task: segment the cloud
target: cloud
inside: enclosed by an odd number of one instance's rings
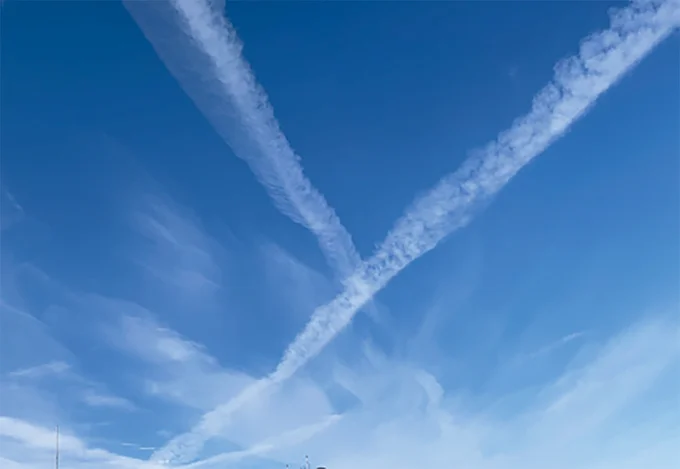
[[[247,163],[281,212],[313,233],[329,263],[341,281],[349,276],[361,261],[350,236],[331,207],[304,174],[299,157],[294,151],[281,130],[265,92],[257,82],[251,69],[241,53],[243,46],[225,15],[220,1],[173,0],[170,6],[156,2],[126,2],[126,7],[168,67],[238,157]],[[159,31],[160,18],[166,19],[165,28],[175,26],[182,29],[174,43],[168,39],[168,31]]]
[[[22,206],[18,202],[11,192],[3,188],[0,192],[0,231],[3,231],[15,225],[25,217],[25,212]]]
[[[565,369],[558,370],[558,378],[530,391],[532,397],[503,415],[495,411],[493,402],[483,406],[460,388],[442,385],[430,370],[444,365],[452,358],[446,355],[430,356],[425,364],[406,357],[393,358],[366,344],[361,362],[347,366],[335,363],[329,377],[295,377],[262,390],[257,400],[244,401],[220,429],[219,438],[205,458],[182,467],[212,469],[228,467],[264,468],[292,463],[309,453],[313,462],[332,468],[374,467],[378,469],[404,469],[441,464],[482,469],[540,468],[569,469],[577,466],[601,469],[653,467],[671,469],[676,461],[678,439],[676,414],[667,412],[677,396],[676,374],[680,368],[680,348],[677,341],[678,319],[671,315],[643,320],[600,344],[586,343]],[[217,378],[228,372],[203,347],[118,300],[109,307],[121,313],[108,341],[151,366],[138,375],[159,382],[165,399],[170,394],[165,385],[185,384],[184,394],[175,394],[170,400],[182,406],[194,407],[191,397],[205,387],[228,393],[237,393]],[[3,449],[3,467],[42,469],[54,463],[55,427],[38,424],[24,417],[0,417],[0,444]],[[162,465],[91,446],[86,435],[76,435],[62,420],[62,460],[72,468],[107,467],[114,469],[159,469]],[[336,387],[357,398],[340,413],[332,394]],[[246,386],[261,382],[249,376]],[[134,310],[138,316],[125,315]]]
[[[203,346],[184,337],[170,328],[159,323],[151,312],[133,304],[119,300],[103,299],[121,314],[105,332],[105,337],[110,345],[138,361],[147,364],[147,369],[143,374],[143,390],[149,395],[203,411],[212,408],[224,399],[234,395],[240,390],[252,383],[254,379],[243,373],[223,369],[218,362]]]
[[[185,337],[157,319],[153,313],[135,303],[96,295],[67,292],[67,296],[78,306],[61,310],[61,320],[77,328],[78,334],[97,344],[99,353],[111,358],[113,374],[122,365],[133,365],[135,379],[125,385],[138,384],[138,389],[147,395],[136,396],[136,402],[147,403],[167,414],[170,423],[192,421],[196,412],[204,412],[254,382],[256,378],[241,372],[224,368],[204,346]],[[141,409],[126,399],[110,394],[101,386],[78,373],[74,356],[74,363],[58,360],[12,370],[1,375],[2,414],[13,422],[16,431],[28,429],[24,424],[50,432],[49,425],[58,422],[66,429],[71,424],[80,429],[93,428],[92,422],[70,421],[82,415],[82,406],[113,409],[119,417],[121,410],[147,412],[149,408]],[[244,407],[235,415],[234,424],[225,429],[223,437],[228,444],[246,447],[259,444],[259,453],[271,448],[307,434],[333,410],[327,399],[314,384],[301,379],[292,381],[277,389],[272,389],[260,402]],[[0,441],[7,464],[21,464],[23,468],[46,464],[54,456],[26,447],[26,441],[8,437]],[[75,455],[65,451],[65,458],[76,467],[100,466],[104,464],[113,467],[148,467],[135,459],[119,461],[114,458],[103,462],[90,454]],[[41,323],[41,334],[35,342],[54,341],[49,327]],[[23,337],[26,325],[11,328],[11,333]],[[13,359],[21,358],[21,350],[8,349]],[[139,451],[154,451],[149,445],[138,446]],[[109,355],[107,347],[124,355]],[[132,358],[132,363],[122,363],[124,356]],[[124,421],[133,422],[136,417],[129,415]],[[5,455],[4,449],[21,446],[9,452]],[[21,314],[32,319],[29,324],[36,322],[29,314]],[[9,407],[19,407],[18,414]],[[117,425],[130,423],[112,422]],[[135,436],[132,431],[127,438]]]
[[[4,417],[0,417],[0,442],[3,449],[3,457],[7,462],[7,467],[17,467],[23,469],[33,469],[53,467],[55,459],[56,437],[56,428],[49,428],[41,426],[19,419]],[[114,469],[159,469],[159,466],[144,461],[115,454],[102,449],[89,447],[86,442],[64,430],[60,428],[59,442],[60,460],[68,464],[68,467],[76,468],[107,467]]]
[[[577,467],[617,468],[619,464],[629,467],[672,468],[676,460],[674,446],[678,441],[676,416],[669,416],[666,404],[674,399],[677,387],[668,388],[664,379],[672,378],[680,365],[680,348],[677,343],[677,320],[666,317],[643,320],[598,345],[597,350],[585,361],[577,355],[556,380],[531,391],[533,398],[509,414],[499,415],[493,411],[493,403],[487,408],[479,406],[474,397],[460,395],[455,388],[444,389],[435,376],[417,364],[397,361],[372,350],[363,364],[340,374],[336,382],[360,398],[361,404],[340,415],[334,423],[292,447],[282,446],[267,452],[272,464],[290,462],[294,456],[308,452],[319,463],[331,468],[374,467],[378,469],[405,469],[443,465],[450,467],[474,467],[480,469],[542,468],[565,469]],[[233,452],[221,457],[207,459],[198,464],[202,466],[210,462],[235,463],[242,452]],[[647,457],[656,464],[643,464]]]
[[[275,243],[267,242],[260,247],[262,260],[265,267],[264,277],[282,305],[287,305],[306,321],[309,316],[309,312],[332,298],[335,291],[333,284],[322,274],[303,262],[292,254]]]
[[[208,410],[257,382],[256,378],[245,373],[225,368],[202,346],[184,337],[175,331],[161,325],[149,313],[145,317],[124,315],[119,318],[119,323],[105,334],[111,345],[141,361],[149,364],[149,368],[144,373],[144,391],[152,397],[159,397],[178,405],[203,411]],[[224,427],[221,437],[235,444],[248,445],[294,427],[307,425],[332,412],[332,408],[324,395],[305,379],[299,379],[279,387],[269,389],[258,402],[252,402],[241,408],[230,425]],[[132,310],[121,305],[117,308],[120,312]]]
[[[25,378],[36,379],[51,375],[59,375],[65,373],[71,369],[70,365],[62,361],[54,361],[47,363],[27,368],[16,370],[9,373],[8,376],[12,378]]]
[[[544,346],[526,355],[526,358],[535,358],[547,355],[559,348],[572,342],[576,340],[580,339],[584,337],[586,333],[585,331],[581,331],[568,334],[551,343]]]
[[[155,450],[155,447],[143,446],[138,445],[138,444],[126,442],[122,442],[121,445],[122,446],[126,447],[133,448],[140,451],[151,451]]]
[[[130,411],[136,409],[133,403],[122,397],[111,394],[103,385],[81,373],[77,358],[58,341],[52,328],[27,312],[4,303],[0,307],[0,323],[2,323],[2,348],[3,366],[10,370],[0,375],[0,392],[7,407],[3,409],[3,413],[25,418],[33,417],[37,414],[42,414],[42,421],[55,418],[71,405],[79,406],[83,404],[90,407],[111,408]],[[69,315],[66,309],[62,314]]]
[[[166,283],[175,290],[191,296],[209,294],[222,287],[222,272],[215,259],[214,252],[217,248],[216,243],[204,233],[198,220],[189,213],[182,210],[165,196],[153,196],[149,195],[144,197],[138,209],[134,213],[133,219],[140,234],[152,243],[144,246],[140,263],[152,274]]]
[[[56,428],[48,428],[19,419],[0,417],[0,443],[3,448],[3,455],[0,459],[3,468],[34,469],[54,466],[56,450]],[[59,441],[60,459],[62,463],[74,468],[107,467],[114,469],[160,469],[162,466],[139,459],[120,455],[103,449],[90,447],[83,439],[74,435],[64,428],[60,428]],[[338,420],[338,416],[330,416],[322,421],[295,429],[273,438],[264,440],[252,447],[186,467],[188,468],[220,465],[224,463],[239,461],[248,457],[267,454],[271,451],[298,444],[308,439],[331,425]],[[148,451],[154,449],[131,443],[121,443],[122,446],[140,451]]]
[[[121,397],[95,391],[94,389],[87,389],[83,394],[83,400],[86,405],[93,407],[104,407],[130,411],[135,409],[135,406],[129,401]]]
[[[225,453],[184,466],[188,468],[213,467],[217,464],[224,464],[235,463],[248,458],[264,456],[272,452],[300,444],[319,434],[340,420],[342,416],[336,415],[330,415],[321,421],[290,430],[274,437],[268,438],[246,449]]]
[[[557,63],[553,80],[535,96],[530,112],[517,120],[494,141],[465,161],[459,170],[445,177],[427,194],[417,199],[395,225],[373,256],[361,264],[358,270],[345,282],[347,289],[328,304],[316,309],[309,323],[288,347],[277,367],[268,377],[253,384],[233,399],[203,416],[200,422],[187,433],[176,438],[154,455],[155,460],[187,461],[195,457],[205,441],[220,431],[233,413],[250,400],[260,395],[270,387],[287,379],[319,352],[348,324],[361,306],[411,262],[432,249],[448,235],[467,224],[481,205],[487,202],[521,169],[557,139],[594,104],[598,97],[617,82],[680,24],[680,7],[676,1],[638,1],[625,8],[611,11],[611,28],[592,35],[582,41],[578,55]],[[187,6],[186,21],[218,20],[198,2]],[[203,41],[215,41],[218,30],[196,28],[192,31]],[[230,56],[220,59],[229,64],[238,57]]]
[[[75,393],[77,394],[85,405],[92,407],[103,407],[129,411],[135,410],[135,406],[127,399],[113,395],[101,390],[102,386],[76,373],[71,365],[62,361],[54,361],[44,364],[13,371],[7,374],[7,378],[24,386],[29,385],[33,382],[38,381],[42,381],[47,378],[57,378],[71,383],[76,385]],[[46,386],[43,382],[42,386]]]

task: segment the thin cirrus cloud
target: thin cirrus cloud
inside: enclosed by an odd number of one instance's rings
[[[170,2],[126,2],[126,7],[173,74],[238,157],[245,160],[281,212],[313,233],[329,263],[341,281],[353,273],[361,261],[351,237],[323,196],[304,174],[299,157],[294,151],[281,130],[265,91],[257,82],[249,65],[241,53],[242,45],[230,23],[223,14],[224,4],[220,1],[174,0]],[[182,32],[167,33],[166,28],[179,28]],[[161,18],[167,22],[163,27],[159,26]],[[175,42],[168,35],[176,35]]]
[[[602,469],[652,467],[663,469],[675,467],[677,452],[677,421],[664,404],[674,402],[676,387],[668,387],[664,379],[676,375],[680,357],[676,336],[677,320],[667,315],[638,322],[599,345],[587,361],[570,365],[553,381],[534,391],[531,403],[516,410],[510,418],[483,411],[470,411],[467,401],[444,389],[436,378],[414,364],[407,364],[372,350],[363,365],[355,366],[337,382],[362,399],[362,405],[339,415],[324,409],[307,422],[268,434],[269,421],[247,414],[260,432],[239,443],[240,449],[177,467],[213,469],[238,466],[245,460],[259,460],[261,467],[274,467],[295,459],[312,447],[314,460],[323,461],[333,468],[375,467],[381,469],[406,469],[423,466],[449,465],[482,469],[590,467]],[[47,467],[54,462],[54,430],[18,418],[0,417],[0,442],[9,467],[34,468]],[[99,467],[148,469],[166,467],[150,461],[120,455],[92,446],[65,428],[62,433],[61,450],[64,459],[74,468]],[[660,403],[640,413],[638,406],[651,392]],[[299,395],[296,402],[286,395],[285,403],[305,402],[307,395]],[[244,420],[232,435],[250,430]],[[317,383],[312,386],[320,393],[327,388],[327,383]],[[13,461],[22,461],[21,465],[12,466]],[[272,411],[286,406],[276,405]]]
[[[202,295],[220,288],[222,281],[222,272],[215,260],[215,243],[204,233],[199,224],[189,213],[183,213],[178,206],[166,197],[161,195],[146,195],[141,201],[132,218],[139,233],[151,243],[143,248],[141,257],[136,261],[155,277],[172,286],[175,291],[179,288],[184,293],[190,295],[195,294]]]
[[[105,330],[106,342],[149,367],[144,374],[144,390],[148,396],[161,399],[173,407],[204,412],[256,382],[256,378],[241,372],[224,368],[202,345],[192,341],[157,321],[152,312],[119,300],[102,298],[98,301],[109,303],[108,308],[112,307],[125,314]],[[261,455],[281,446],[289,446],[315,431],[320,431],[336,420],[332,406],[320,388],[308,379],[294,380],[262,396],[258,401],[242,407],[235,415],[231,425],[224,429],[224,435],[231,443],[246,448],[255,447],[247,452],[241,453],[241,457]],[[92,309],[99,310],[103,307],[90,302]],[[235,459],[234,454],[224,461]]]
[[[215,358],[208,353],[202,346],[185,338],[175,331],[159,323],[152,312],[123,300],[99,298],[97,302],[106,302],[122,312],[122,316],[106,329],[105,338],[110,345],[139,362],[148,366],[148,370],[144,376],[143,390],[149,395],[174,403],[204,411],[216,405],[227,396],[231,396],[252,383],[253,379],[245,374],[223,369]],[[92,303],[93,309],[98,307],[96,303]]]
[[[663,377],[669,378],[677,369],[679,356],[672,329],[677,322],[666,316],[635,324],[599,346],[589,360],[571,364],[557,379],[532,392],[532,398],[527,405],[515,408],[512,416],[504,418],[488,410],[471,411],[471,402],[451,391],[445,391],[436,378],[417,366],[374,353],[365,366],[345,371],[340,383],[362,399],[362,406],[343,415],[341,420],[321,434],[314,435],[307,444],[328,466],[337,468],[368,467],[397,469],[417,467],[447,466],[503,469],[517,467],[533,468],[614,467],[625,461],[639,461],[652,450],[657,450],[654,467],[672,467],[673,438],[661,437],[648,433],[649,422],[661,429],[673,422],[661,408],[647,410],[644,424],[639,422],[629,434],[620,431],[620,422],[636,422],[635,408],[651,389],[666,400],[674,393],[670,388],[663,392]],[[274,451],[284,461],[286,453]]]
[[[135,405],[127,399],[114,395],[102,390],[102,386],[77,373],[70,364],[62,361],[52,361],[47,363],[8,372],[7,377],[10,383],[19,383],[25,385],[38,384],[45,386],[44,381],[51,378],[61,380],[75,385],[75,395],[87,406],[97,408],[111,408],[120,410],[131,411],[136,409]]]
[[[131,301],[94,294],[86,294],[68,290],[58,293],[73,300],[73,306],[60,310],[61,320],[84,327],[80,311],[94,312],[93,327],[84,326],[93,341],[121,353],[119,358],[132,358],[135,368],[145,370],[137,375],[136,388],[145,394],[142,400],[149,399],[167,408],[172,422],[179,415],[199,415],[254,382],[256,378],[239,371],[224,368],[204,346],[187,338],[157,319],[155,313]],[[30,367],[15,369],[0,377],[3,416],[0,442],[7,467],[19,466],[23,469],[43,467],[54,459],[54,444],[47,446],[40,442],[49,438],[54,442],[54,425],[57,421],[62,426],[64,443],[61,448],[66,466],[73,467],[154,468],[155,464],[89,447],[86,439],[70,440],[73,421],[72,412],[34,415],[56,397],[60,408],[70,405],[113,409],[120,416],[122,410],[139,410],[128,401],[105,392],[104,388],[75,372],[77,365],[55,360]],[[274,449],[293,444],[324,428],[334,420],[332,407],[319,387],[305,380],[292,380],[288,385],[258,401],[235,416],[235,424],[227,429],[230,441],[250,450],[242,455],[264,455]],[[44,343],[52,330],[46,326],[34,342],[38,344]],[[148,452],[156,449],[146,444],[134,446],[137,452]],[[25,326],[15,326],[10,332],[18,336],[25,334]],[[25,397],[19,401],[7,392],[15,389]],[[35,391],[34,397],[25,395]],[[7,406],[16,407],[16,413]]]
[[[128,399],[113,395],[99,392],[93,389],[87,389],[83,394],[82,398],[85,404],[91,407],[98,407],[111,408],[130,411],[135,409],[135,407]]]
[[[55,428],[48,428],[30,423],[20,419],[5,417],[0,417],[0,440],[3,450],[3,455],[0,459],[4,467],[27,469],[35,469],[47,467],[52,467],[55,463]],[[137,459],[119,455],[103,449],[90,447],[84,440],[66,432],[61,432],[59,440],[60,456],[68,461],[69,467],[77,468],[98,467],[109,467],[119,469],[160,469],[160,466],[144,462]],[[18,464],[14,461],[23,461]]]
[[[52,375],[60,375],[70,370],[70,365],[62,361],[52,361],[47,363],[26,368],[15,370],[9,373],[8,376],[12,378],[27,378],[34,379],[41,378]]]
[[[529,113],[519,118],[495,140],[466,160],[457,171],[445,177],[429,192],[415,201],[398,221],[372,257],[361,263],[358,269],[345,281],[346,289],[331,302],[317,309],[303,330],[288,347],[276,368],[267,378],[258,381],[228,402],[205,414],[199,423],[188,432],[175,438],[152,456],[155,461],[187,461],[195,458],[206,440],[218,434],[233,413],[246,403],[271,387],[286,380],[320,351],[351,321],[357,310],[411,262],[432,249],[447,236],[468,223],[482,202],[487,201],[508,183],[513,176],[566,132],[571,125],[586,113],[599,97],[620,79],[680,25],[680,7],[676,1],[636,1],[628,7],[612,11],[610,28],[583,39],[578,54],[557,63],[553,80],[535,96]],[[217,30],[205,20],[217,21],[215,13],[206,4],[187,2],[183,13],[194,34],[204,41],[217,41],[216,34],[234,35],[231,29]],[[227,68],[231,62],[222,57]]]
[[[25,215],[24,209],[18,202],[12,193],[6,189],[2,189],[0,192],[0,231],[3,231],[15,225],[23,219]]]

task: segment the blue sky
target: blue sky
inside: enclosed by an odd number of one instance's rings
[[[306,2],[224,3],[219,0],[176,0],[165,2],[3,2],[2,7],[2,83],[0,378],[0,461],[5,469],[53,468],[55,425],[60,425],[62,466],[156,469],[162,467],[267,469],[310,462],[336,469],[366,467],[397,469],[439,465],[482,468],[674,468],[678,446],[680,230],[678,135],[679,6],[676,0],[616,2]]]

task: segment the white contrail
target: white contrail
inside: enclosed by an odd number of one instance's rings
[[[331,207],[303,173],[299,157],[293,150],[279,126],[265,91],[257,82],[251,68],[241,53],[242,45],[234,29],[225,16],[223,0],[177,0],[144,2],[129,0],[125,5],[168,68],[238,157],[246,161],[282,213],[308,229],[315,235],[324,254],[339,279],[343,280],[354,272],[361,261],[350,236]]]
[[[351,320],[358,309],[408,264],[437,245],[445,237],[468,222],[478,207],[502,188],[517,172],[558,138],[595,103],[598,97],[614,84],[666,37],[680,25],[680,0],[653,1],[636,1],[629,7],[611,12],[611,28],[583,40],[578,55],[562,61],[556,66],[553,81],[535,96],[530,113],[518,119],[493,142],[467,160],[458,171],[442,179],[429,193],[415,201],[370,259],[362,263],[359,269],[349,279],[345,291],[328,304],[317,309],[304,329],[289,346],[274,372],[245,390],[231,401],[206,414],[192,430],[171,440],[153,459],[160,461],[184,461],[194,459],[205,441],[218,434],[230,415],[251,399],[287,379],[332,340]]]

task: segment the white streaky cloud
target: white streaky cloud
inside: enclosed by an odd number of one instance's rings
[[[70,381],[83,389],[79,393],[83,403],[91,407],[106,407],[115,408],[121,410],[134,410],[135,406],[127,399],[104,392],[97,389],[102,386],[76,373],[69,364],[61,361],[54,361],[28,368],[16,370],[7,374],[7,377],[15,381],[24,382],[41,380],[52,377]]]
[[[248,458],[264,456],[274,451],[280,451],[284,449],[304,442],[324,431],[342,418],[340,415],[330,415],[319,422],[299,427],[285,432],[279,435],[264,440],[243,450],[236,451],[225,453],[190,464],[183,466],[184,467],[193,469],[201,467],[210,467],[220,464],[235,463]]]
[[[148,317],[140,317],[125,315],[119,318],[119,326],[112,331],[109,338],[117,347],[135,354],[140,358],[146,361],[158,363],[170,363],[174,364],[193,363],[204,365],[213,365],[215,360],[212,356],[208,355],[200,344],[183,338],[179,333],[156,322],[148,311],[144,311]],[[122,301],[117,301],[121,306],[126,304]]]
[[[29,466],[13,461],[4,457],[0,456],[0,467],[2,467],[5,469],[30,469]],[[0,6],[2,6],[2,2],[0,2]]]
[[[218,0],[172,0],[168,3],[127,1],[126,7],[172,73],[237,156],[245,161],[265,188],[279,210],[291,219],[305,227],[315,235],[326,258],[341,281],[354,271],[361,261],[349,234],[325,199],[304,174],[299,158],[281,130],[265,91],[258,83],[249,65],[242,54],[243,46],[230,22],[226,19],[222,2]],[[188,35],[191,41],[173,42],[158,29],[160,19],[165,19],[171,28],[180,28],[179,36]],[[167,11],[170,4],[173,11]]]
[[[164,196],[146,196],[141,208],[135,211],[133,217],[136,227],[142,236],[152,242],[149,246],[145,245],[137,261],[152,274],[172,287],[174,291],[180,291],[195,299],[217,290],[222,286],[222,272],[215,259],[214,252],[217,247],[215,242],[203,232],[199,222],[196,218]]]
[[[675,400],[676,388],[667,386],[680,367],[680,349],[677,342],[677,319],[669,315],[643,319],[600,344],[592,342],[584,346],[583,351],[591,350],[586,361],[582,353],[576,353],[557,379],[524,389],[532,397],[510,411],[496,412],[493,401],[480,407],[479,397],[471,395],[464,389],[441,386],[436,376],[409,360],[396,359],[370,348],[365,349],[365,361],[345,375],[342,384],[362,401],[345,412],[323,430],[299,435],[297,441],[268,448],[261,441],[242,450],[204,459],[189,466],[210,468],[243,467],[246,458],[271,460],[253,467],[282,467],[308,452],[314,463],[332,468],[411,469],[415,467],[445,467],[485,469],[544,468],[558,469],[589,468],[672,468],[677,458],[673,446],[679,435],[677,414],[668,413],[668,405]],[[440,365],[447,364],[451,356],[441,355],[434,359]],[[507,396],[501,394],[493,397],[502,400]],[[649,464],[642,464],[646,457],[651,457]],[[503,364],[494,371],[503,373]]]
[[[17,467],[24,469],[42,469],[50,467],[54,467],[56,427],[50,428],[38,425],[24,420],[0,416],[0,445],[3,449],[3,457],[9,464],[5,466],[3,461],[2,467]],[[76,469],[83,469],[95,467],[105,467],[113,469],[160,469],[158,465],[142,460],[119,455],[102,449],[89,447],[86,442],[70,433],[68,429],[60,428],[59,445],[62,461],[67,461],[69,467]]]
[[[360,307],[411,262],[432,249],[449,234],[467,224],[480,204],[494,195],[521,169],[559,137],[594,104],[597,99],[680,25],[680,1],[637,1],[625,8],[611,11],[611,28],[590,36],[582,41],[578,54],[557,63],[553,80],[535,96],[530,113],[518,119],[493,142],[464,162],[459,170],[445,177],[426,195],[416,200],[396,224],[373,256],[362,264],[346,282],[346,289],[331,302],[315,310],[310,321],[289,346],[275,370],[267,377],[247,388],[232,400],[207,413],[196,426],[186,433],[175,438],[151,457],[158,461],[185,461],[194,459],[206,440],[218,434],[230,417],[241,405],[259,395],[270,386],[285,380],[319,352],[349,323]]]
[[[84,403],[91,407],[102,407],[130,411],[135,409],[135,406],[127,399],[117,396],[105,393],[99,392],[93,389],[89,389],[84,392],[82,397]]]
[[[16,370],[8,373],[8,376],[12,378],[17,378],[36,379],[52,375],[60,375],[69,371],[71,367],[68,363],[61,361],[54,361],[27,368]]]
[[[204,412],[213,408],[229,396],[235,396],[238,392],[252,384],[255,379],[243,373],[222,368],[217,360],[202,346],[184,337],[175,331],[158,323],[151,313],[125,301],[107,299],[117,310],[126,313],[104,332],[109,344],[135,359],[147,364],[148,369],[143,378],[143,389],[147,394]]]
[[[273,297],[282,310],[288,310],[301,320],[306,321],[309,317],[310,312],[318,306],[323,304],[333,297],[336,292],[334,284],[324,275],[303,262],[291,253],[274,243],[267,242],[262,244],[260,248],[262,260],[264,267],[264,281],[266,285],[271,287]]]
[[[545,356],[570,343],[579,339],[582,339],[586,334],[585,330],[568,334],[529,353],[519,356],[517,360],[526,359],[533,359]]]
[[[162,399],[169,403],[185,407],[184,411],[197,410],[199,415],[213,408],[256,382],[256,378],[239,371],[226,368],[204,347],[156,321],[151,312],[141,310],[138,306],[108,299],[117,312],[136,314],[120,316],[105,332],[106,340],[113,346],[149,367],[142,375],[143,389],[149,396]],[[224,429],[222,437],[236,444],[245,446],[297,427],[307,425],[332,412],[332,408],[323,394],[303,379],[296,379],[287,382],[275,389],[271,388],[258,402],[248,402],[241,406],[230,425]],[[264,428],[256,423],[267,422]],[[91,303],[94,310],[102,310],[95,306]]]
[[[7,377],[16,382],[23,383],[37,381],[41,381],[47,378],[57,378],[69,381],[78,386],[80,397],[85,405],[92,407],[104,407],[113,408],[130,411],[136,408],[133,403],[122,397],[116,396],[109,393],[98,390],[101,386],[94,382],[76,373],[69,364],[61,361],[54,361],[44,364],[13,371],[7,374]]]
[[[46,449],[54,449],[56,428],[49,429],[31,424],[23,420],[0,416],[0,436],[14,439],[29,444],[35,448]],[[60,436],[60,449],[67,451],[81,451],[86,447],[80,440],[63,432]]]
[[[583,348],[590,351],[586,362],[579,353],[559,378],[531,391],[533,398],[510,414],[497,414],[480,407],[475,397],[440,385],[436,377],[412,362],[392,358],[369,348],[362,366],[354,367],[352,376],[344,380],[348,387],[362,396],[362,403],[340,415],[332,413],[244,445],[238,450],[197,461],[181,468],[223,469],[227,467],[282,467],[308,453],[313,463],[339,469],[366,467],[381,469],[408,469],[441,465],[482,469],[546,468],[567,469],[582,467],[597,469],[671,469],[677,466],[678,425],[677,412],[669,411],[677,399],[677,374],[680,363],[680,350],[677,339],[678,323],[676,315],[672,314],[644,319],[612,337],[594,349],[592,343]],[[55,428],[53,424],[39,425],[30,420],[0,416],[0,467],[19,467],[23,469],[46,469],[54,465]],[[106,467],[114,469],[158,469],[163,466],[90,446],[87,436],[75,435],[66,424],[61,426],[63,465],[75,469]],[[288,401],[283,404],[295,409],[300,403]],[[327,389],[327,384],[318,383],[319,390]],[[437,360],[447,361],[450,357],[441,355]],[[269,422],[261,420],[259,424],[266,428]],[[132,449],[134,443],[119,443]]]
[[[63,364],[71,362],[74,358],[71,352],[52,336],[50,329],[46,324],[28,311],[6,302],[4,298],[0,300],[0,320],[3,332],[3,339],[0,343],[0,356],[2,356],[3,367],[18,375],[30,378],[35,375],[44,375],[53,372],[66,373]],[[10,262],[10,265],[5,264],[2,269],[3,279],[2,287],[4,296],[6,286],[12,282],[14,269]],[[16,303],[23,303],[22,299],[18,296]]]
[[[3,231],[15,225],[23,219],[25,218],[25,212],[22,206],[17,201],[13,195],[14,194],[5,189],[0,191],[0,231]]]
[[[121,442],[120,445],[124,447],[133,448],[136,450],[141,451],[152,451],[156,449],[155,447],[149,446],[141,446],[135,443],[125,442]]]
[[[19,367],[0,376],[1,413],[14,417],[44,422],[56,418],[64,408],[66,402],[76,401],[78,405],[101,408],[106,407],[121,410],[136,410],[135,405],[127,399],[110,393],[106,386],[82,374],[79,369],[77,359],[57,341],[50,328],[27,312],[0,302],[0,320],[4,333],[0,354],[7,363],[15,362],[24,364],[42,362],[38,365]]]

